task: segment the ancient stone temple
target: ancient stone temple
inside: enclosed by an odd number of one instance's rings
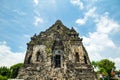
[[[88,54],[82,42],[82,38],[79,37],[79,33],[76,32],[74,28],[72,28],[70,29],[63,25],[61,21],[59,20],[57,20],[50,28],[43,32],[37,35],[35,34],[32,38],[31,36],[31,40],[28,44],[27,42],[27,50],[25,59],[24,63],[24,67],[23,67],[19,70],[17,78],[21,79],[30,80],[95,80],[95,74],[92,66],[91,65],[88,55]]]

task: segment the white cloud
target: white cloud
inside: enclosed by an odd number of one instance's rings
[[[77,19],[75,22],[79,25],[84,25],[90,16],[91,17],[97,17],[97,15],[95,15],[95,13],[96,7],[92,7],[94,8],[89,9],[89,11],[85,13],[84,18],[82,19]]]
[[[97,17],[91,17],[96,20],[97,20],[96,23],[96,31],[92,32],[89,33],[87,37],[85,36],[83,36],[84,42],[83,42],[85,45],[89,54],[91,61],[93,60],[97,61],[101,59],[110,57],[112,61],[114,61],[116,64],[117,69],[119,68],[120,70],[120,64],[119,66],[120,60],[119,58],[115,58],[115,54],[116,55],[120,54],[117,52],[120,52],[120,48],[119,48],[120,46],[117,46],[110,37],[110,34],[114,33],[112,32],[117,33],[120,29],[120,24],[119,24],[115,21],[107,16],[109,15],[107,14],[105,15],[101,15],[103,16],[98,15]]]
[[[97,32],[102,33],[104,33],[109,34],[109,33],[118,31],[120,26],[118,23],[113,20],[109,18],[108,17],[107,15],[105,16],[100,17],[100,19],[98,23],[97,24]]]
[[[114,61],[117,68],[118,69],[120,69],[120,64],[119,66],[120,60],[120,58],[116,57],[116,55],[118,55],[120,51],[120,46],[117,46],[113,41],[110,36],[112,34],[116,33],[120,31],[120,24],[119,24],[108,16],[110,14],[107,12],[103,13],[105,14],[100,15],[95,12],[96,11],[96,7],[94,7],[90,9],[84,14],[83,20],[82,18],[76,20],[76,22],[78,25],[82,25],[86,24],[87,20],[91,19],[96,25],[96,30],[93,32],[89,32],[88,36],[86,37],[87,36],[83,36],[83,42],[87,50],[91,61],[95,60],[96,61],[106,58],[109,58],[110,56],[110,60]]]
[[[36,6],[37,4],[38,6],[39,0],[33,0]]]
[[[19,15],[26,15],[26,13],[22,11],[17,10],[13,10],[13,12],[17,13]]]
[[[87,19],[86,17],[82,19],[78,19],[77,18],[76,23],[80,25],[84,25],[86,23]]]
[[[94,15],[96,8],[97,7],[94,7],[90,9],[89,10],[85,15],[87,17],[94,16],[95,14]]]
[[[55,5],[56,4],[56,0],[50,0],[51,4]]]
[[[94,4],[95,6],[97,2],[101,0],[85,0],[85,3],[87,3],[85,6],[85,7],[87,10],[93,7]]]
[[[83,2],[79,0],[71,0],[70,2],[74,5],[79,6],[79,7],[81,10],[84,9]]]
[[[108,36],[108,35],[96,32],[92,32],[94,33],[89,33],[89,36],[87,37],[83,36],[84,42],[85,45],[87,49],[90,56],[91,60],[99,60],[103,58],[104,57],[100,54],[103,54],[104,51],[104,53],[108,51],[105,51],[111,49],[116,49],[116,46],[112,40],[111,41],[109,37]]]
[[[115,62],[116,69],[119,70],[120,70],[120,57],[114,58],[109,57],[109,60],[113,61],[114,62]]]
[[[108,38],[110,37],[105,34],[99,34],[96,32],[92,33],[90,33],[88,37],[83,36],[84,42],[82,43],[84,43],[89,55],[91,61],[98,61],[102,59],[106,59],[105,58],[109,59],[114,62],[115,62],[115,65],[118,71],[120,68],[120,57],[116,57],[117,54],[118,56],[120,51],[119,47],[117,47],[114,43],[110,38]]]
[[[7,46],[6,41],[2,41],[4,42],[0,42],[0,66],[5,66],[9,67],[17,63],[23,62],[24,61],[25,53],[26,52],[12,52],[9,46]]]
[[[2,41],[4,42],[0,42],[0,46],[2,44],[6,44],[6,41]]]
[[[111,34],[112,36],[114,35],[120,31],[120,24],[119,24],[114,20],[109,17],[109,13],[107,12],[99,14],[98,14],[96,10],[97,10],[97,9],[96,5],[95,7],[93,6],[97,4],[95,3],[99,1],[100,0],[86,0],[84,1],[86,4],[85,3],[83,7],[85,11],[86,10],[88,11],[85,13],[83,18],[80,18],[75,21],[78,25],[82,25],[86,24],[87,21],[90,20],[94,22],[96,26],[95,25],[96,29],[96,30],[92,32],[88,32],[88,35],[86,36],[82,36],[83,38],[83,42],[87,50],[91,61],[94,60],[96,61],[106,58],[111,60],[114,61],[117,68],[118,69],[120,69],[120,59],[119,54],[120,50],[120,46],[116,45],[112,39],[111,38]],[[71,3],[74,5],[76,5],[80,7],[79,1],[80,2],[81,2],[83,6],[83,4],[80,0],[71,0]]]
[[[24,34],[23,37],[28,39],[32,36],[31,35],[27,34]]]
[[[40,9],[41,6],[43,10],[44,7],[44,9],[49,8],[51,9],[52,7],[52,9],[56,7],[56,4],[57,0],[33,0],[34,4],[36,9]],[[39,4],[40,2],[40,6]]]
[[[43,23],[43,19],[39,17],[36,16],[34,17],[35,19],[34,25],[37,26],[41,23]]]

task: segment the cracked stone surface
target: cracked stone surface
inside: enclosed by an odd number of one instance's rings
[[[32,38],[31,36],[31,40],[28,44],[27,42],[27,48],[26,55],[24,63],[24,67],[20,68],[19,71],[17,78],[19,79],[32,80],[96,80],[95,73],[89,59],[88,54],[82,42],[82,38],[79,37],[79,33],[76,32],[74,28],[72,28],[70,29],[63,25],[63,23],[59,20],[57,20],[50,28],[45,31],[40,33],[37,35],[35,34]]]

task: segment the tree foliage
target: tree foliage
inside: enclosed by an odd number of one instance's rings
[[[7,80],[7,78],[16,78],[19,70],[21,66],[22,68],[23,64],[24,63],[19,63],[14,65],[9,68],[5,67],[6,66],[0,67],[0,80]]]
[[[11,73],[9,68],[8,68],[4,66],[2,67],[0,67],[0,74],[1,76],[5,76],[9,78]]]
[[[106,75],[110,76],[112,69],[115,69],[115,63],[107,59],[104,59],[98,62],[97,63],[98,67],[100,72],[102,72]]]
[[[97,62],[93,61],[92,61],[92,63],[91,63],[95,69],[98,65],[97,64]]]
[[[92,64],[94,68],[98,68],[98,72],[104,75],[105,76],[111,76],[111,72],[114,68],[115,71],[115,63],[107,59],[103,59],[97,62],[93,61],[92,60]]]
[[[16,64],[10,67],[11,73],[11,78],[16,78],[19,70],[22,66],[23,68],[23,63],[20,63]]]
[[[0,80],[7,80],[7,77],[0,75]]]

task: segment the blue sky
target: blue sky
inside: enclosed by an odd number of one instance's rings
[[[120,10],[119,12],[120,6],[120,0],[69,0],[19,0],[21,1],[15,0],[1,0],[0,5],[0,56],[0,66],[8,66],[8,67],[16,63],[25,61],[24,60],[24,59],[26,48],[26,43],[30,41],[30,37],[34,35],[35,33],[38,34],[42,31],[44,31],[48,28],[53,24],[54,24],[57,19],[60,19],[63,23],[65,25],[70,28],[73,26],[83,39],[83,43],[85,46],[88,52],[91,61],[93,60],[97,61],[101,59],[106,58],[111,60],[115,62],[116,64],[117,69],[120,69],[120,20],[119,15],[120,17]]]

